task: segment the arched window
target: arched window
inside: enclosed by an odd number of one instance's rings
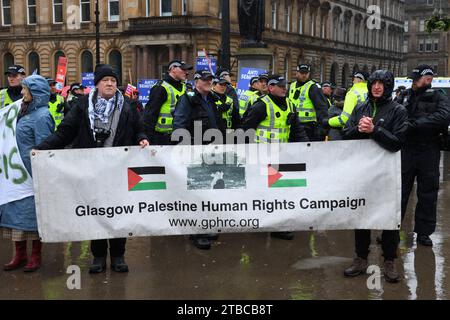
[[[86,73],[93,72],[93,57],[92,53],[88,50],[84,50],[81,55],[81,73]]]
[[[342,73],[342,86],[345,88],[347,88],[349,80],[349,68],[348,64],[346,64],[343,66]]]
[[[40,71],[40,61],[38,53],[34,51],[33,51],[29,53],[28,58],[28,68],[29,74],[36,72],[38,75]]]
[[[53,66],[54,66],[53,70],[53,75],[56,75],[58,64],[58,62],[60,57],[65,57],[65,55],[63,51],[59,50],[54,54],[54,62]]]
[[[338,63],[337,64],[336,62],[332,64],[330,74],[330,82],[335,85],[337,85],[338,69],[339,68]]]
[[[10,53],[8,52],[4,54],[3,59],[3,68],[4,72],[3,73],[11,66],[14,65],[14,56]],[[7,87],[7,77],[5,74],[4,78],[4,82],[3,86]]]
[[[320,68],[320,81],[323,82],[325,81],[326,63],[325,59],[321,59]]]
[[[120,51],[116,50],[112,50],[109,54],[109,60],[108,58],[109,63],[114,70],[117,74],[118,75],[119,83],[120,85],[122,82],[122,57]]]

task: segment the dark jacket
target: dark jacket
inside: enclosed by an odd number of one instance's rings
[[[427,144],[431,142],[438,142],[440,133],[447,130],[450,120],[450,110],[449,99],[441,90],[428,87],[414,91],[413,89],[408,89],[399,97],[408,112],[408,121],[409,123],[407,135],[407,145],[416,144]]]
[[[242,121],[242,126],[245,131],[251,129],[256,130],[259,124],[267,118],[266,104],[259,98],[252,107],[247,110]],[[289,141],[292,142],[304,142],[309,141],[308,137],[304,129],[301,125],[298,117],[298,113],[294,110],[293,116],[291,118],[291,127]],[[268,96],[283,110],[287,110],[286,98],[275,97],[275,96],[269,94]]]
[[[56,132],[35,148],[42,150],[52,149],[61,149],[73,142],[72,148],[93,148],[97,147],[91,127],[88,110],[88,95],[76,100],[71,109],[59,126]],[[141,140],[148,139],[144,132],[144,129],[142,121],[136,110],[132,110],[129,103],[125,100],[121,111],[113,146],[125,146],[138,145]]]
[[[193,92],[187,93],[181,96],[177,103],[173,116],[173,127],[174,131],[178,129],[185,129],[189,131],[192,139],[191,143],[194,144],[195,141],[194,136],[194,122],[201,122],[201,126],[202,138],[207,129],[219,129],[223,136],[226,130],[221,120],[221,116],[216,106],[218,99],[216,95],[209,93],[205,100],[196,89]]]
[[[390,151],[395,152],[399,151],[406,140],[407,122],[408,115],[406,109],[401,105],[393,101],[391,97],[394,85],[394,77],[392,73],[388,71],[380,70],[375,72],[370,76],[368,84],[369,90],[369,97],[366,102],[360,105],[355,108],[343,131],[344,139],[373,139],[382,147]],[[373,133],[369,134],[359,132],[358,127],[360,119],[364,116],[373,118],[373,122],[375,126]],[[376,99],[372,96],[370,88],[377,79],[384,83],[384,93],[383,97]]]
[[[168,97],[165,88],[161,86],[162,81],[156,84],[150,91],[149,100],[145,106],[143,117],[145,129],[146,134],[150,137],[154,136],[156,134],[162,134],[155,131],[155,129],[162,105],[165,103]],[[164,80],[165,81],[174,87],[179,91],[182,91],[183,84],[181,81],[177,81],[168,75]]]

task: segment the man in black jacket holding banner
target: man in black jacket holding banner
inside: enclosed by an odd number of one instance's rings
[[[372,139],[376,142],[383,148],[393,152],[398,152],[404,143],[406,138],[407,122],[407,112],[404,107],[392,101],[392,94],[394,87],[394,76],[391,72],[383,70],[377,70],[370,76],[368,81],[369,97],[365,103],[356,107],[352,114],[343,131],[344,139]],[[384,230],[382,234],[382,247],[384,259],[384,270],[385,280],[389,282],[398,282],[399,275],[395,267],[394,261],[397,257],[397,251],[399,240],[399,230]],[[357,257],[354,260],[351,266],[344,271],[344,275],[348,277],[352,277],[365,274],[368,267],[367,259],[371,240],[371,230],[355,230],[355,249]]]

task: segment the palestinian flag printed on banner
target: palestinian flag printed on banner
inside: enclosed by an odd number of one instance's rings
[[[303,187],[307,187],[307,180],[299,178],[300,174],[298,174],[306,171],[306,164],[268,164],[268,188],[282,188]]]
[[[128,191],[137,191],[160,190],[167,190],[166,182],[164,181],[165,175],[165,167],[155,166],[149,167],[142,167],[128,168]]]

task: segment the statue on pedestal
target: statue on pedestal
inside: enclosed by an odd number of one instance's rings
[[[262,41],[262,33],[264,29],[264,22],[265,12],[264,8],[265,0],[238,0],[238,14],[240,34],[243,40],[241,47],[267,47]]]

